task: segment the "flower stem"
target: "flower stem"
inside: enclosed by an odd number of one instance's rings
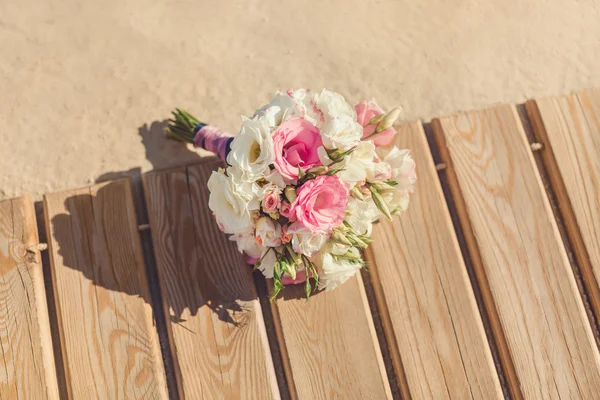
[[[165,133],[171,138],[177,140],[189,143],[193,143],[194,141],[196,127],[202,123],[186,111],[179,109],[172,112],[173,116],[169,121],[168,125],[165,129]]]

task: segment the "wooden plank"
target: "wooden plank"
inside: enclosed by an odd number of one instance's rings
[[[512,393],[515,398],[595,398],[600,391],[600,358],[575,280],[522,126],[514,106],[506,105],[475,112],[463,113],[432,121],[442,156],[449,165],[448,175],[453,195],[457,200],[461,220],[482,291],[488,293],[484,298]]]
[[[210,163],[198,166],[145,175],[143,179],[158,270],[166,315],[170,316],[169,337],[174,360],[180,397],[188,399],[215,398],[234,398],[255,399],[280,398],[260,306],[250,269],[231,241],[219,231],[208,205],[207,182],[212,170],[217,168],[218,164]]]
[[[38,251],[30,248],[38,243],[38,235],[33,204],[30,196],[0,202],[0,351],[2,355],[0,371],[0,399],[58,399],[58,390],[42,267]]]
[[[292,397],[302,399],[378,399],[391,398],[391,391],[363,285],[361,274],[357,275],[332,291],[316,293],[307,303],[304,293],[304,285],[298,285],[287,287],[279,298],[272,303],[277,325],[277,334],[283,348],[284,366]]]
[[[44,205],[50,250],[50,257],[60,337],[69,397],[73,399],[167,399],[167,392],[163,367],[156,330],[153,325],[151,303],[129,179],[124,179],[88,188],[46,195]]]
[[[373,227],[373,243],[368,250],[367,257],[379,306],[387,337],[392,349],[392,359],[397,375],[407,377],[404,392],[409,392],[413,398],[431,398],[480,399],[504,398],[474,295],[423,129],[419,121],[401,126],[395,145],[410,150],[417,163],[419,180],[408,211],[391,221],[382,221]]]
[[[600,95],[600,88],[573,95],[529,101],[526,105],[536,137],[545,147],[541,154],[551,182],[578,263],[593,307],[596,311],[596,315],[600,315]]]

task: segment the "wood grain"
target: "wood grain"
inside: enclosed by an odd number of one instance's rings
[[[361,276],[358,274],[333,291],[316,293],[307,303],[304,294],[304,285],[298,285],[287,287],[273,304],[273,313],[277,315],[276,322],[280,324],[277,331],[280,342],[285,348],[284,354],[289,358],[286,367],[287,380],[292,386],[291,390],[293,398],[304,399],[380,399],[391,398],[391,392],[363,285]]]
[[[0,202],[0,350],[2,354],[0,370],[0,399],[58,399],[58,390],[42,268],[38,251],[29,249],[38,242],[38,235],[33,204],[30,196]]]
[[[400,357],[392,357],[396,374],[406,376],[406,391],[415,399],[446,398],[463,399],[504,398],[474,295],[427,142],[420,121],[399,127],[396,143],[397,147],[410,149],[419,169],[417,187],[407,211],[392,221],[382,221],[374,226],[373,235],[374,242],[366,252],[379,306],[384,310],[382,318],[388,340],[392,345],[392,351]]]
[[[562,216],[593,307],[596,311],[596,315],[600,315],[600,90],[596,89],[573,95],[529,101],[526,105],[536,137],[546,148],[541,153],[545,165],[549,172],[549,178],[553,187]]]
[[[125,179],[84,189],[45,195],[44,205],[58,321],[69,396],[73,399],[167,399],[167,393],[163,367],[156,330],[153,325],[151,304],[146,273],[142,256],[129,179]]]
[[[470,253],[478,262],[474,263],[482,291],[490,291],[484,299],[491,317],[492,328],[501,348],[500,353],[514,397],[543,399],[556,398],[595,398],[600,391],[600,359],[571,268],[515,107],[506,105],[475,112],[463,113],[433,121],[433,125],[441,152],[456,178],[451,184],[452,196],[460,199],[466,210],[461,216]]]
[[[261,311],[250,269],[231,241],[219,231],[208,205],[207,181],[211,173],[220,164],[210,163],[197,166],[143,176],[144,184],[153,241],[166,315],[170,317],[169,338],[175,362],[179,394],[182,399],[255,399],[280,398]]]

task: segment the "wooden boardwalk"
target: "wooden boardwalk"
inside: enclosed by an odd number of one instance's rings
[[[521,106],[505,105],[435,119],[429,124],[414,122],[399,126],[398,145],[411,150],[418,167],[419,184],[408,211],[396,220],[375,225],[374,242],[365,255],[370,267],[333,292],[316,294],[306,303],[302,287],[288,287],[277,301],[268,303],[268,282],[248,269],[233,243],[218,231],[208,208],[206,181],[218,163],[210,160],[197,165],[146,174],[139,189],[124,179],[44,196],[42,217],[36,219],[33,202],[28,196],[0,203],[0,399],[409,399],[594,399],[600,397],[600,364],[598,320],[600,316],[600,89],[566,96],[533,100]],[[48,244],[47,252],[38,243],[38,229]]]

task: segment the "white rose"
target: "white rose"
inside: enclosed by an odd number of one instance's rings
[[[246,229],[246,231],[234,234],[230,236],[229,240],[236,242],[239,253],[245,253],[250,257],[254,259],[259,259],[265,250],[265,247],[257,243],[252,228]]]
[[[331,253],[322,253],[317,256],[315,261],[319,271],[319,289],[324,289],[328,291],[332,290],[343,283],[350,278],[362,267],[362,263],[353,263],[344,259],[340,259],[336,260]]]
[[[257,220],[255,231],[255,236],[257,241],[261,244],[266,247],[277,247],[281,245],[281,228],[280,224],[268,217],[262,217]]]
[[[331,118],[326,118],[325,122],[319,126],[321,131],[321,135],[324,146],[328,149],[336,149],[347,150],[357,145],[362,137],[363,131],[363,127],[356,122],[356,118],[346,115],[340,115],[342,116]]]
[[[369,198],[363,201],[356,199],[353,197],[349,197],[346,217],[345,220],[352,228],[356,233],[364,235],[370,236],[372,229],[372,223],[378,219],[379,219],[380,212],[374,202]]]
[[[339,178],[353,186],[358,182],[365,180],[374,168],[374,163],[373,161],[376,156],[375,147],[374,143],[371,141],[362,141],[358,143],[355,151],[345,158],[345,169],[338,174]]]
[[[261,256],[262,259],[259,264],[258,268],[263,274],[267,278],[273,278],[274,274],[274,265],[277,259],[277,255],[275,251],[271,248],[267,248]]]
[[[208,188],[210,192],[209,203],[209,207],[215,215],[219,227],[226,233],[232,233],[241,232],[251,227],[253,223],[251,212],[249,205],[248,193],[239,190],[238,186],[234,184],[232,179],[226,175],[221,171],[214,171],[208,181]]]
[[[293,250],[297,253],[303,254],[308,257],[312,257],[316,253],[324,246],[328,238],[325,234],[314,234],[300,224],[295,222],[294,224],[290,225],[287,231],[287,235],[292,235],[292,239],[291,241]]]
[[[235,137],[231,143],[231,150],[227,158],[228,164],[239,168],[243,172],[242,179],[249,181],[254,181],[266,175],[269,171],[269,165],[273,164],[275,158],[271,133],[266,119],[261,117],[257,117],[252,119],[243,118],[240,133]]]
[[[416,181],[416,165],[411,155],[409,150],[405,149],[401,150],[395,146],[390,149],[380,149],[380,155],[384,162],[388,163],[391,168],[391,179],[399,182],[395,189],[407,191],[411,194],[414,189],[414,185]]]

